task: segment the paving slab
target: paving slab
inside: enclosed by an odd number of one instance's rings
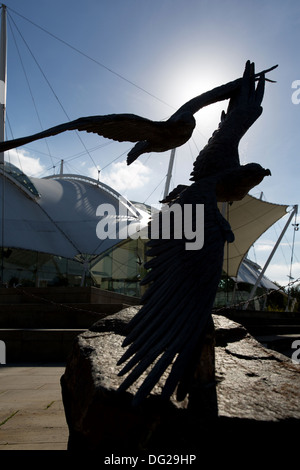
[[[0,450],[67,450],[68,433],[61,393],[60,379],[65,370],[65,364],[27,364],[5,365],[0,366]]]

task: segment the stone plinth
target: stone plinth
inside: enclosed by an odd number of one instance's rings
[[[245,432],[253,432],[256,440],[266,433],[276,439],[283,436],[282,431],[293,433],[291,425],[300,423],[300,365],[294,365],[289,358],[265,348],[250,335],[244,327],[221,316],[214,316],[215,334],[215,382],[210,379],[211,366],[202,376],[188,397],[178,403],[173,395],[168,402],[161,401],[160,394],[164,376],[143,404],[137,408],[131,407],[131,400],[143,378],[129,388],[127,392],[120,394],[116,392],[123,379],[117,375],[120,368],[115,365],[125,350],[121,346],[127,330],[127,324],[139,307],[129,307],[96,323],[87,331],[78,336],[61,381],[65,413],[69,428],[69,451],[95,450],[123,454],[144,452],[182,454],[204,451],[206,444],[217,440],[219,445],[229,439],[245,439]]]

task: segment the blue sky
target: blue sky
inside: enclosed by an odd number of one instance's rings
[[[241,163],[256,162],[271,170],[272,174],[250,193],[257,197],[263,191],[265,201],[290,205],[299,204],[299,175],[300,167],[299,144],[300,104],[292,103],[292,83],[300,79],[300,63],[298,50],[300,39],[300,3],[296,1],[194,0],[79,0],[7,0],[8,26],[7,139],[21,137],[80,116],[129,112],[157,120],[168,118],[178,106],[196,95],[241,76],[247,59],[255,62],[257,71],[279,63],[278,68],[269,75],[277,84],[267,84],[263,105],[263,114],[241,141],[240,150]],[[29,175],[42,176],[58,172],[61,158],[65,163],[65,173],[79,173],[97,178],[100,169],[100,179],[131,199],[154,204],[162,197],[170,154],[145,154],[133,165],[128,168],[125,163],[127,151],[133,146],[129,143],[116,143],[97,136],[81,133],[79,138],[73,131],[44,141],[32,143],[17,152],[11,152],[9,158]],[[171,187],[188,182],[194,160],[218,124],[221,110],[226,109],[227,103],[219,103],[196,114],[197,126],[191,140],[177,151]],[[286,284],[290,261],[293,227],[290,227],[267,275],[272,279]],[[263,265],[284,223],[284,219],[261,237],[250,257]],[[293,277],[300,277],[300,245],[296,237]]]

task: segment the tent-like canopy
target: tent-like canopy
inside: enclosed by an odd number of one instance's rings
[[[54,178],[29,178],[17,168],[5,162],[5,178],[0,174],[0,193],[4,201],[0,208],[2,229],[0,234],[2,246],[36,251],[72,259],[80,254],[81,260],[87,255],[91,256],[100,254],[127,238],[127,226],[139,228],[143,223],[143,214],[131,203],[111,188],[90,178],[73,175],[58,175]],[[97,231],[97,224],[106,217],[109,222],[107,213],[96,212],[100,205],[113,211],[111,226],[116,226],[116,238],[111,233],[108,237],[99,238]],[[125,236],[121,233],[121,229],[125,232]]]
[[[259,237],[275,223],[286,214],[289,206],[270,203],[261,200],[247,194],[241,201],[236,201],[231,204],[225,203],[219,203],[219,208],[222,214],[229,222],[235,237],[235,242],[225,245],[223,270],[231,277],[237,277],[240,265],[251,247]]]
[[[256,284],[258,278],[260,274],[260,266],[255,263],[246,257],[242,262],[239,269],[237,278],[232,278],[238,283],[245,283],[253,285]],[[268,277],[263,276],[262,277],[258,285],[260,287],[262,287],[268,290],[275,290],[279,287],[267,278]]]

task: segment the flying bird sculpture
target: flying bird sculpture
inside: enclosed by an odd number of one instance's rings
[[[195,216],[197,205],[204,205],[204,244],[200,250],[187,249],[187,238],[184,234],[181,238],[172,237],[165,239],[161,236],[156,239],[151,238],[151,227],[156,219],[150,222],[149,231],[148,254],[152,259],[144,266],[150,271],[142,281],[142,285],[149,285],[142,299],[142,307],[129,324],[129,331],[123,343],[125,350],[118,364],[124,366],[118,374],[125,377],[119,388],[120,393],[126,390],[145,373],[143,381],[133,400],[134,405],[141,404],[168,368],[169,372],[162,388],[161,397],[167,399],[171,396],[177,387],[177,399],[182,400],[189,391],[189,384],[192,379],[195,368],[208,326],[212,321],[212,310],[218,285],[221,277],[225,242],[232,242],[234,237],[229,224],[218,209],[217,201],[220,197],[227,201],[234,201],[261,181],[269,172],[257,164],[241,166],[239,162],[238,147],[241,138],[261,114],[265,80],[264,72],[260,74],[257,87],[255,81],[254,64],[247,61],[243,77],[232,90],[227,112],[223,113],[219,127],[199,155],[195,162],[190,186],[181,186],[169,197],[167,206],[171,212],[175,204],[181,207],[183,221],[188,206],[192,206],[193,214],[190,224],[195,228]]]
[[[215,88],[192,99],[179,108],[167,121],[155,121],[133,114],[122,114],[100,115],[79,118],[79,119],[58,125],[41,132],[25,137],[12,140],[8,140],[0,143],[0,153],[10,149],[25,145],[31,142],[59,134],[68,131],[84,131],[97,134],[110,139],[121,142],[125,141],[132,142],[136,142],[136,145],[132,148],[128,154],[127,161],[128,165],[137,159],[141,154],[155,152],[162,152],[179,147],[188,141],[192,135],[196,124],[194,114],[204,107],[222,100],[229,99],[236,90],[240,87],[241,78],[223,85]],[[255,75],[255,78],[276,68],[277,65]]]

